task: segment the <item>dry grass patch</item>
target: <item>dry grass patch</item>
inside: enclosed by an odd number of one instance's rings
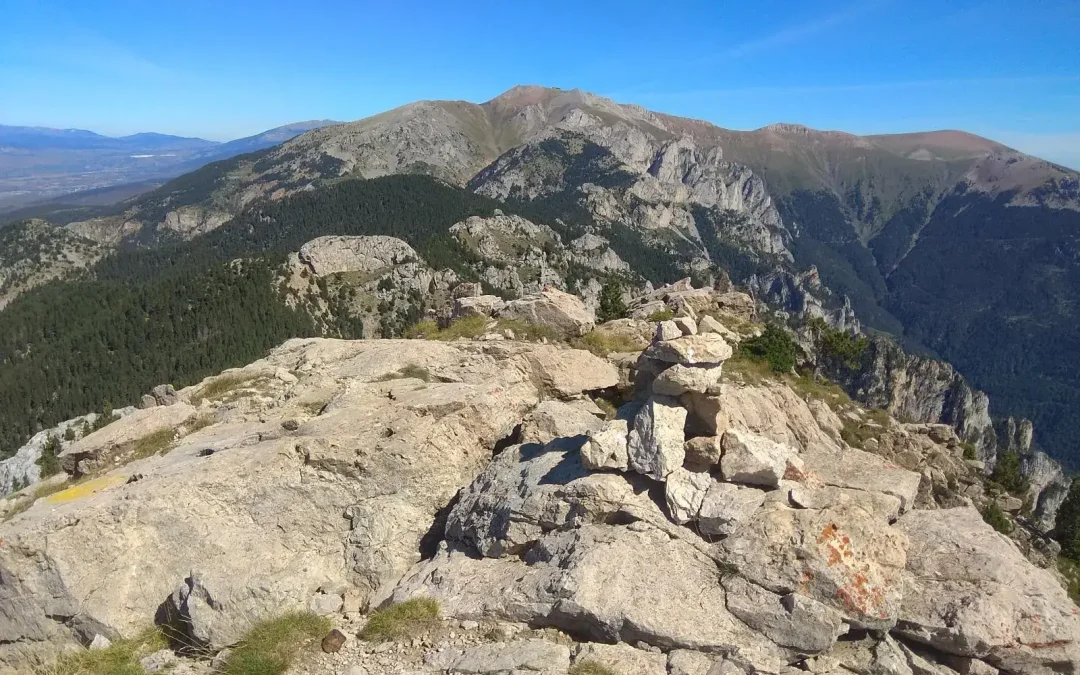
[[[174,447],[174,443],[176,436],[175,429],[171,428],[161,429],[133,442],[129,461],[133,461],[146,458],[160,454],[165,454]]]
[[[283,675],[303,650],[330,631],[332,627],[330,620],[310,612],[291,612],[278,617],[260,622],[250,629],[232,651],[223,671],[224,675]]]
[[[373,613],[359,635],[362,640],[378,642],[411,638],[419,635],[434,626],[439,616],[439,606],[436,600],[428,598],[415,598],[391,606]]]
[[[605,356],[612,353],[634,352],[643,350],[648,345],[627,335],[598,330],[594,330],[579,338],[575,338],[571,342],[572,347],[589,351],[599,356]]]
[[[378,383],[400,379],[419,379],[425,382],[430,382],[434,379],[430,372],[425,368],[414,364],[407,364],[396,371],[385,374],[377,379]]]
[[[573,664],[569,670],[567,675],[617,675],[613,669],[597,661],[586,659]]]
[[[29,509],[38,499],[43,499],[72,487],[69,481],[58,482],[38,485],[25,494],[20,499],[20,503],[5,515],[3,521],[9,520]]]
[[[211,400],[220,400],[224,402],[232,402],[242,397],[245,390],[256,388],[260,384],[268,382],[266,375],[255,375],[240,373],[232,373],[219,376],[201,387],[190,398],[191,404],[197,407],[204,401]]]
[[[32,668],[33,675],[145,675],[146,671],[140,665],[139,660],[155,652],[168,647],[168,642],[160,629],[155,627],[144,631],[134,638],[114,641],[111,646],[105,649],[95,650],[82,649],[61,655],[54,663],[38,665]]]

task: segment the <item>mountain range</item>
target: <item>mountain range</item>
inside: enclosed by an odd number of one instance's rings
[[[84,130],[0,125],[0,210],[86,190],[98,190],[112,186],[166,179],[187,172],[207,163],[278,144],[309,130],[334,123],[328,120],[315,120],[286,125],[251,136],[224,143],[157,133],[141,133],[120,137],[111,137]]]
[[[601,284],[613,278],[638,291],[689,276],[699,285],[733,283],[749,289],[783,321],[821,316],[836,327],[892,337],[911,351],[947,360],[991,397],[996,415],[1032,418],[1036,444],[1073,467],[1080,464],[1075,448],[1080,422],[1069,412],[1080,405],[1080,329],[1075,300],[1080,290],[1080,178],[1075,172],[959,130],[864,137],[782,123],[745,133],[616,103],[584,91],[519,86],[486,103],[424,100],[359,121],[314,129],[274,147],[212,163],[151,191],[65,225],[64,232],[79,238],[87,265],[113,249],[85,275],[99,284],[162,284],[170,273],[190,280],[209,267],[256,255],[273,258],[267,277],[299,283],[285,268],[305,243],[325,235],[391,235],[407,241],[433,270],[447,269],[498,294],[515,294],[552,280],[596,303]],[[350,334],[338,314],[362,319],[364,336],[399,334],[406,324],[446,301],[436,292],[365,288],[334,278],[297,306],[321,311],[310,331]],[[30,322],[45,306],[69,307],[72,292],[49,285],[16,300],[5,311],[10,319]],[[22,274],[28,284],[4,282],[7,302],[51,276]],[[232,330],[223,325],[190,329],[205,340]],[[211,371],[205,364],[185,374],[188,379]],[[151,377],[171,379],[165,365]]]

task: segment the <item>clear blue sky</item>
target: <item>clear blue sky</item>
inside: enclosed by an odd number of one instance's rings
[[[156,131],[225,140],[293,121],[316,118],[356,119],[420,98],[449,98],[483,101],[518,83],[578,88],[671,113],[702,118],[730,128],[749,129],[780,120],[865,134],[960,127],[1080,169],[1080,3],[1076,0],[836,0],[784,0],[684,2],[503,2],[440,0],[425,2],[186,0],[2,0],[0,10],[0,123],[85,128],[109,134]]]

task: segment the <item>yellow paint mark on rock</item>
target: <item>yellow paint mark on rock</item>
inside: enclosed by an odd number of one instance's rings
[[[61,504],[73,501],[125,482],[125,476],[119,475],[113,475],[99,477],[82,482],[46,497],[45,502],[53,504]]]

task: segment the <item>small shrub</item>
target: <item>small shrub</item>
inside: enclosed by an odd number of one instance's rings
[[[292,612],[273,619],[261,621],[248,631],[231,653],[223,671],[225,675],[281,675],[286,672],[305,646],[329,632],[333,626],[328,619],[309,612]]]
[[[606,665],[594,660],[590,660],[586,659],[575,663],[568,671],[568,675],[616,675],[615,671]]]
[[[592,399],[596,405],[605,413],[605,419],[611,420],[616,417],[618,409],[616,405],[607,399],[599,397]]]
[[[439,614],[439,606],[436,600],[428,598],[415,598],[374,612],[359,634],[360,638],[369,641],[379,641],[398,640],[415,637],[434,626]]]
[[[1013,523],[1001,508],[996,500],[991,500],[982,512],[983,519],[997,531],[1003,534],[1009,534],[1013,529]]]
[[[64,435],[64,441],[71,442],[76,440],[75,430],[73,425],[69,425],[65,430]]]
[[[1062,576],[1066,582],[1066,589],[1070,598],[1075,604],[1080,605],[1080,563],[1063,556],[1059,556],[1057,563],[1058,569]]]
[[[791,372],[795,367],[798,351],[798,347],[791,335],[781,327],[775,324],[769,324],[760,336],[743,341],[740,346],[740,350],[744,351],[753,358],[768,363],[774,372],[781,373]]]
[[[61,472],[62,468],[58,457],[62,449],[61,443],[58,437],[50,434],[47,439],[41,455],[36,462],[40,469],[40,475],[42,479],[48,478]]]
[[[960,446],[963,452],[963,459],[968,460],[977,460],[977,448],[973,443],[967,442],[961,442]]]
[[[99,650],[84,649],[74,652],[64,654],[54,663],[35,666],[32,671],[36,675],[145,675],[146,672],[139,663],[140,659],[169,646],[160,628],[153,628],[145,631],[134,638],[114,641],[108,648]]]
[[[436,339],[433,337],[440,332],[437,323],[433,320],[429,319],[420,321],[407,328],[405,332],[405,337],[411,339],[423,338]]]
[[[1019,453],[1010,450],[1000,454],[991,477],[992,480],[1014,495],[1022,495],[1028,491],[1029,484],[1026,478],[1021,474]]]
[[[487,316],[477,315],[475,316],[463,317],[453,321],[444,329],[440,331],[436,339],[445,340],[451,340],[461,338],[471,338],[479,336],[485,332],[490,319]]]
[[[599,356],[605,356],[612,353],[641,351],[646,345],[630,336],[604,331],[594,330],[581,337],[573,339],[570,343],[572,347],[589,351]]]
[[[92,431],[97,431],[120,419],[119,415],[114,412],[110,402],[106,402],[104,409],[95,419],[92,426]]]
[[[666,307],[656,311],[647,316],[647,320],[654,322],[670,320],[674,317],[674,313],[670,308]]]

